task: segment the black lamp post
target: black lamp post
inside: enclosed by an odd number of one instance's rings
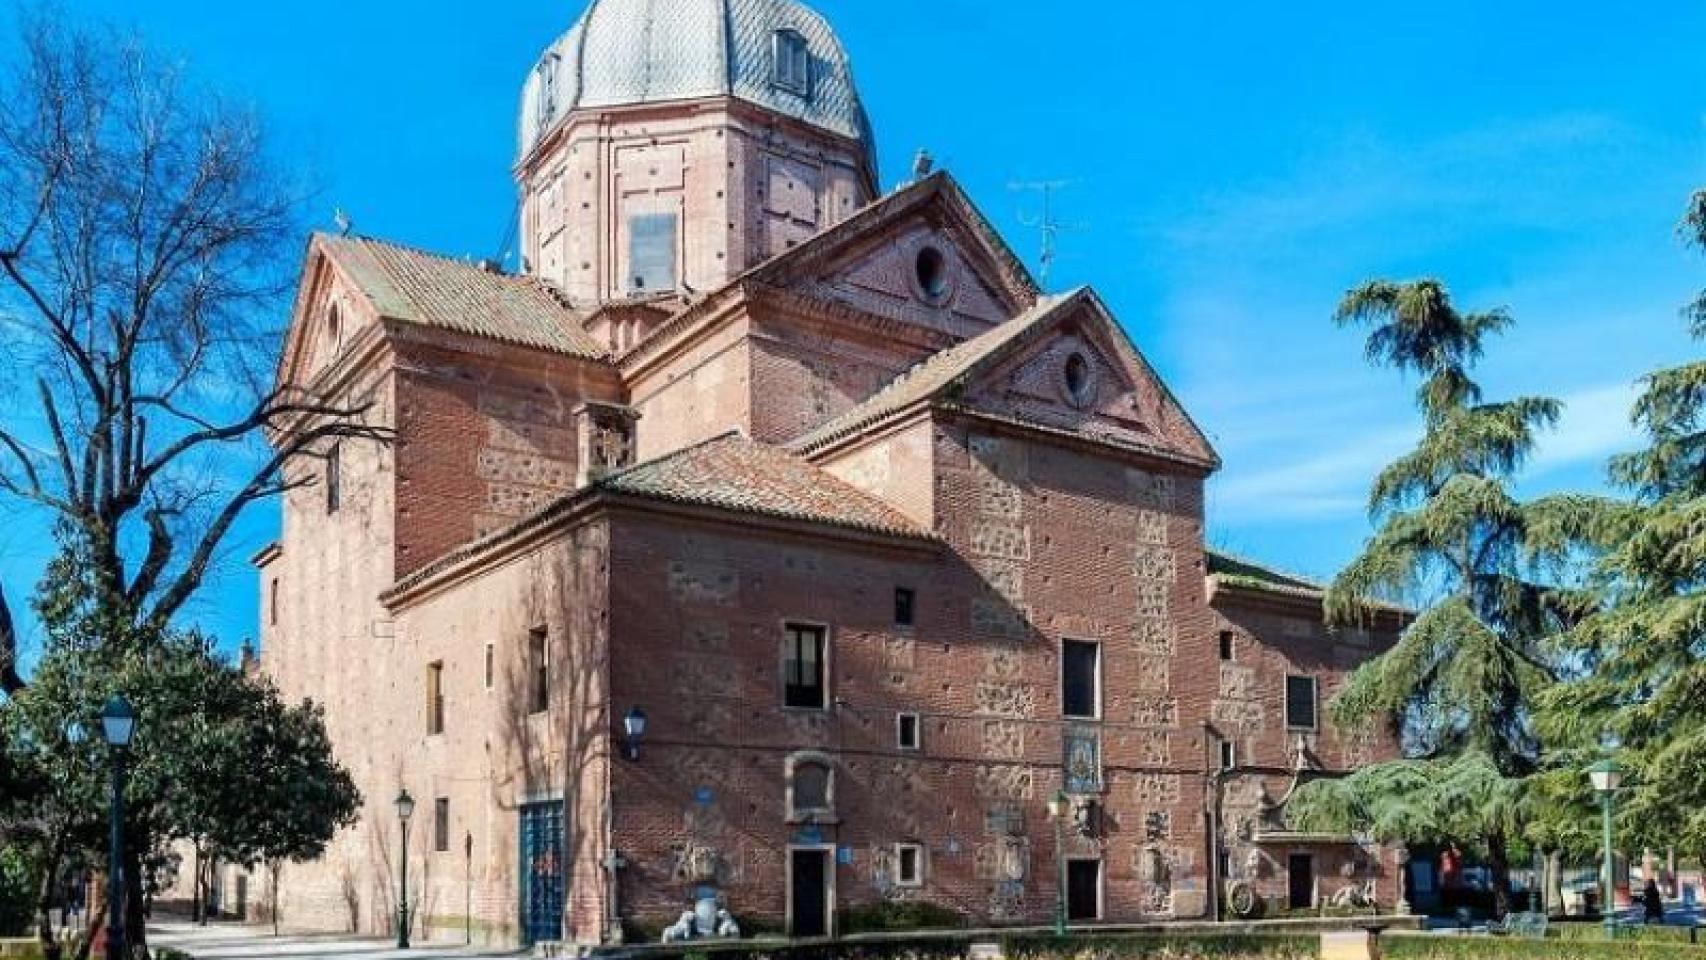
[[[401,826],[401,887],[398,906],[398,925],[397,948],[402,949],[410,949],[409,933],[408,876],[407,872],[409,823],[415,803],[405,787],[396,798],[395,803]]]
[[[1613,838],[1613,823],[1615,796],[1622,787],[1625,771],[1613,759],[1606,758],[1586,768],[1593,790],[1599,795],[1602,804],[1603,828],[1602,916],[1607,939],[1614,939],[1617,933],[1614,877],[1615,865]]]
[[[124,697],[115,695],[107,702],[101,714],[103,733],[109,748],[112,769],[111,784],[108,896],[109,916],[107,934],[106,956],[111,960],[119,960],[126,955],[125,934],[123,927],[124,882],[123,877],[123,792],[125,763],[136,725],[135,713]]]
[[[631,761],[639,759],[639,746],[647,728],[647,716],[640,707],[634,706],[623,719],[624,745],[624,757]]]

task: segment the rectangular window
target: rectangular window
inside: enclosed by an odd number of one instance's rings
[[[1065,640],[1062,651],[1061,699],[1063,716],[1070,718],[1093,719],[1099,717],[1100,645],[1093,642]]]
[[[279,578],[273,577],[269,585],[269,624],[277,626],[279,618]]]
[[[1236,741],[1229,739],[1219,740],[1220,766],[1221,771],[1229,771],[1235,769],[1237,765],[1237,758]]]
[[[448,852],[450,843],[449,798],[440,797],[435,799],[434,808],[434,850],[438,852]]]
[[[897,745],[900,750],[915,751],[921,749],[921,731],[920,718],[918,714],[905,712],[897,714]]]
[[[484,650],[484,688],[489,691],[494,688],[495,674],[495,655],[494,644],[486,643]]]
[[[426,682],[426,703],[427,733],[433,736],[444,732],[444,698],[442,688],[443,662],[435,662],[427,665]]]
[[[328,514],[337,512],[341,505],[341,445],[333,444],[328,452],[326,460],[325,477],[326,510]]]
[[[824,710],[827,706],[825,675],[825,631],[822,627],[791,625],[785,627],[784,676],[784,706]]]
[[[545,712],[549,706],[549,678],[548,639],[547,629],[540,627],[530,631],[528,644],[529,712],[535,714]]]
[[[629,292],[636,293],[676,290],[677,286],[677,215],[673,213],[637,214],[629,218]]]
[[[923,886],[924,876],[924,851],[922,845],[911,843],[899,843],[895,849],[895,881],[898,886],[907,887]]]
[[[808,42],[803,35],[792,29],[781,29],[774,34],[773,48],[775,85],[802,96],[808,96],[810,92],[810,55]]]
[[[896,626],[905,627],[915,626],[915,592],[909,588],[896,588],[894,598],[894,622]]]
[[[1232,631],[1222,631],[1219,635],[1219,656],[1222,661],[1232,661],[1234,658],[1234,635]]]
[[[1286,679],[1286,716],[1287,728],[1315,730],[1317,723],[1317,683],[1314,677],[1289,675]]]

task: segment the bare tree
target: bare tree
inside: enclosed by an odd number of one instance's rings
[[[94,600],[118,630],[163,628],[198,590],[234,521],[251,504],[314,480],[305,463],[340,438],[387,440],[387,431],[366,422],[366,406],[343,404],[296,386],[273,387],[271,375],[296,254],[298,190],[278,174],[256,118],[186,84],[179,65],[150,52],[132,38],[66,24],[64,15],[27,21],[18,69],[0,88],[0,350],[0,367],[20,379],[5,391],[13,408],[0,423],[0,492],[49,512],[57,527],[87,547]]]

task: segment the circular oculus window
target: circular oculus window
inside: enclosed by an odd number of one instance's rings
[[[944,254],[934,246],[924,246],[918,250],[915,259],[914,280],[918,294],[928,302],[939,305],[946,300],[953,290],[948,262]]]
[[[1062,380],[1068,399],[1075,405],[1081,407],[1088,406],[1094,398],[1095,386],[1093,371],[1088,361],[1082,353],[1074,352],[1068,356],[1062,368]]]

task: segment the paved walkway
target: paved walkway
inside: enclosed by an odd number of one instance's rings
[[[493,952],[466,947],[461,942],[420,944],[406,951],[396,949],[394,940],[335,934],[287,934],[273,938],[270,928],[230,923],[214,923],[204,927],[186,922],[167,921],[149,925],[149,944],[180,950],[200,960],[258,960],[262,958],[300,958],[304,960],[439,960],[446,958],[516,957],[515,952]]]

